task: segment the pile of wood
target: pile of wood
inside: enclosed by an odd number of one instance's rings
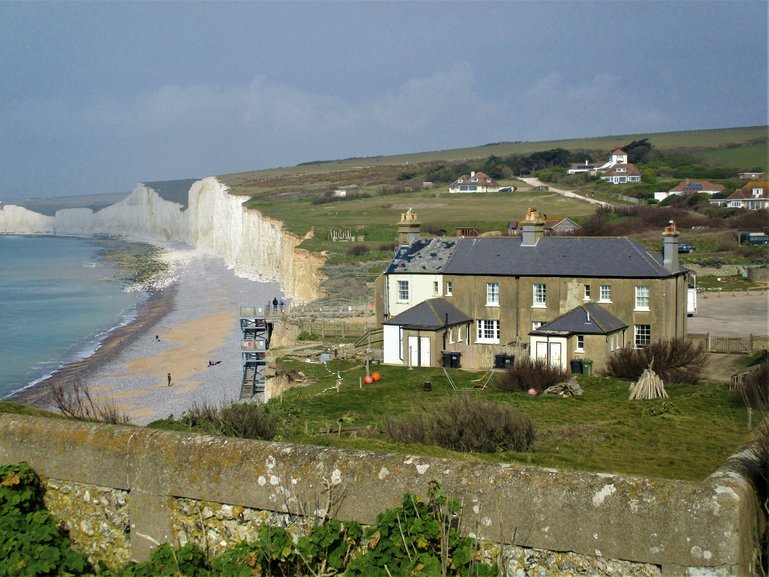
[[[630,393],[629,400],[642,399],[648,399],[669,398],[665,390],[663,381],[650,367],[645,369],[638,381],[630,386]]]

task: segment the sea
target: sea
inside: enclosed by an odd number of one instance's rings
[[[48,236],[0,236],[0,398],[40,382],[66,363],[83,359],[93,354],[110,332],[134,319],[137,307],[146,297],[146,293],[127,291],[116,268],[101,257],[98,245],[86,239]]]

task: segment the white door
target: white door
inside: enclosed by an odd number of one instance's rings
[[[549,344],[545,341],[536,341],[536,359],[547,359],[548,353],[547,349]]]
[[[430,354],[430,337],[420,337],[421,344],[420,349],[420,366],[425,367],[429,367],[431,355]]]
[[[562,355],[561,352],[562,350],[561,343],[556,341],[550,341],[550,366],[557,367],[561,368]]]
[[[416,367],[425,367],[430,366],[430,341],[429,337],[408,336],[408,350],[409,366]]]

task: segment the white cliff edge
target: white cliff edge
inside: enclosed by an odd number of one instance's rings
[[[319,271],[325,258],[297,247],[304,239],[284,231],[283,222],[265,217],[259,211],[243,208],[244,197],[230,195],[226,186],[212,176],[193,183],[189,191],[187,208],[163,199],[152,189],[139,185],[123,200],[96,212],[89,209],[64,209],[57,211],[53,218],[13,205],[0,205],[0,234],[119,235],[134,240],[153,242],[180,241],[196,249],[222,257],[228,267],[233,269],[236,275],[246,278],[279,282],[286,295],[298,303],[312,301],[319,297],[322,277]]]

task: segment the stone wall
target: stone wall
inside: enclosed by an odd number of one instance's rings
[[[70,527],[75,542],[95,558],[143,560],[158,543],[182,544],[193,540],[213,552],[243,538],[250,539],[263,523],[281,524],[299,530],[319,517],[329,515],[371,524],[381,510],[399,505],[404,492],[426,495],[429,481],[437,480],[448,495],[460,497],[464,504],[463,525],[503,562],[508,575],[563,575],[716,576],[760,574],[760,538],[764,525],[761,504],[750,480],[758,467],[749,449],[729,460],[720,470],[701,483],[549,469],[353,451],[214,437],[14,415],[0,415],[0,464],[28,462],[46,482],[49,508]]]

